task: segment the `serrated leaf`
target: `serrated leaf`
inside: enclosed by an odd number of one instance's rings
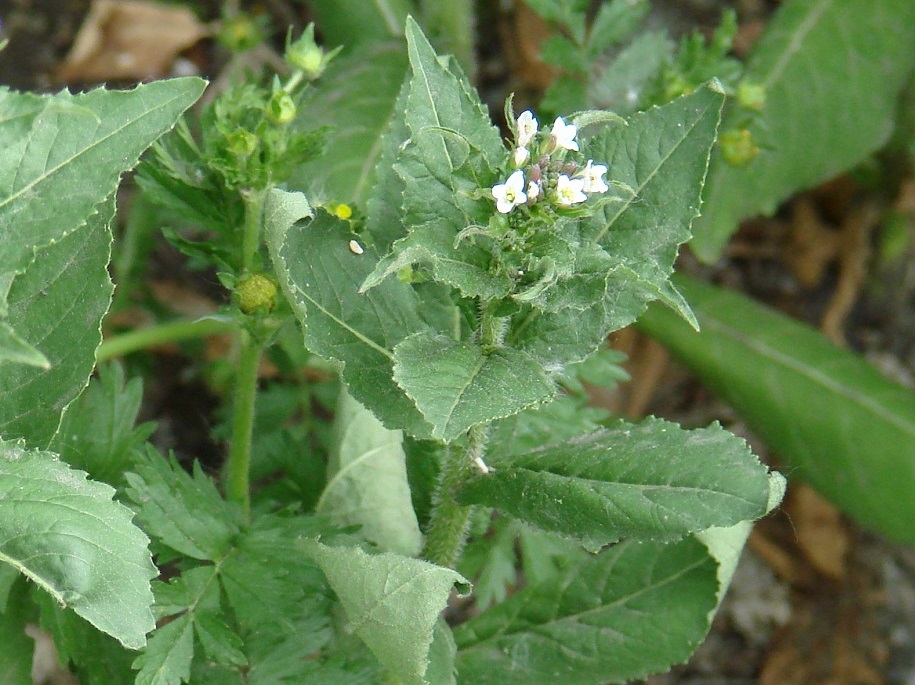
[[[745,442],[716,424],[704,429],[684,430],[666,421],[650,418],[636,425],[621,421],[609,429],[507,459],[490,450],[487,461],[493,468],[490,473],[477,476],[463,485],[458,497],[465,504],[481,504],[494,507],[541,528],[582,540],[587,547],[597,548],[625,537],[640,539],[674,540],[692,532],[758,518],[766,514],[769,492],[767,469],[753,456]]]
[[[611,168],[611,192],[617,200],[604,206],[596,215],[582,221],[582,239],[597,241],[613,262],[608,271],[605,299],[582,312],[565,310],[541,313],[527,309],[514,316],[507,338],[509,343],[526,351],[547,366],[559,368],[587,357],[602,343],[607,334],[633,322],[651,300],[660,299],[691,321],[690,309],[668,281],[679,246],[689,237],[689,225],[697,215],[709,154],[716,137],[724,94],[710,88],[703,88],[670,104],[633,115],[626,125],[603,130],[585,144],[584,153]]]
[[[327,485],[316,507],[316,512],[327,514],[332,522],[343,527],[359,524],[361,535],[380,549],[409,556],[418,556],[422,543],[422,537],[412,504],[407,477],[402,431],[389,431],[366,409],[342,388],[339,397],[334,422],[334,440],[330,456]]]
[[[393,554],[369,555],[360,549],[347,547],[330,547],[308,540],[305,550],[318,562],[342,605],[349,623],[347,627],[364,641],[383,665],[405,685],[426,685],[430,649],[439,616],[447,604],[452,588],[457,584],[466,588],[467,581],[455,571],[420,560]]]
[[[396,344],[424,326],[418,313],[419,303],[410,287],[392,278],[365,294],[359,294],[359,287],[376,262],[369,247],[359,256],[349,249],[349,241],[355,238],[348,223],[322,212],[309,222],[288,223],[272,221],[269,206],[276,198],[283,198],[283,191],[274,191],[268,202],[267,215],[268,245],[284,291],[304,329],[305,345],[316,354],[344,362],[343,377],[354,397],[373,412],[388,428],[402,428],[413,435],[428,435],[430,429],[418,411],[392,379],[393,349]]]
[[[84,472],[69,468],[50,453],[26,449],[22,443],[0,441],[0,560],[12,565],[63,604],[67,605],[100,630],[113,636],[128,648],[137,649],[145,644],[145,634],[155,627],[150,607],[153,600],[148,581],[158,573],[151,562],[146,535],[131,522],[133,512],[111,499],[115,491],[107,485],[87,480]]]
[[[774,211],[779,203],[798,191],[808,188],[858,164],[887,140],[893,128],[898,97],[915,63],[915,52],[911,48],[915,31],[915,4],[907,0],[801,0],[783,4],[750,54],[745,73],[746,81],[766,88],[766,102],[760,114],[746,127],[755,142],[765,149],[743,169],[726,164],[719,154],[714,157],[701,218],[696,224],[692,248],[703,260],[714,260],[742,218]],[[743,113],[734,106],[725,118],[724,129],[742,125]]]
[[[808,481],[853,517],[894,540],[915,543],[915,502],[910,494],[915,490],[915,396],[911,390],[889,381],[863,359],[834,345],[818,332],[737,294],[692,279],[677,281],[695,307],[702,329],[700,334],[689,330],[661,311],[650,309],[640,321],[640,327],[663,343],[717,393],[727,400],[757,433],[791,466],[791,472]]]
[[[397,345],[394,351],[394,378],[416,405],[433,428],[432,436],[449,442],[462,435],[471,427],[514,414],[548,399],[555,391],[555,385],[544,373],[540,365],[522,352],[509,348],[500,348],[489,354],[484,354],[481,347],[475,343],[458,341],[426,332],[414,335]]]
[[[114,192],[121,173],[135,165],[141,152],[163,133],[172,127],[177,119],[199,96],[205,84],[197,77],[141,84],[131,91],[108,91],[101,89],[75,95],[63,91],[53,95],[41,96],[0,89],[0,235],[0,274],[14,274],[22,271],[33,259],[33,251],[60,239],[81,225],[93,213],[94,207]],[[0,316],[6,312],[6,287],[0,287]]]
[[[587,49],[591,56],[595,57],[626,38],[636,30],[650,9],[650,3],[644,0],[613,0],[602,4],[595,17],[588,32]]]
[[[133,668],[139,671],[136,677],[135,685],[178,685],[190,681],[190,670],[194,654],[193,627],[191,616],[186,614],[157,629],[150,638],[146,650],[134,661]]]
[[[94,480],[100,480],[116,486],[123,484],[124,476],[143,444],[155,428],[154,424],[145,424],[135,427],[143,397],[143,385],[140,377],[126,381],[122,365],[114,363],[100,366],[98,378],[92,380],[83,393],[67,408],[58,431],[51,443],[51,449],[71,466],[87,471]]]
[[[635,112],[644,101],[646,92],[659,73],[664,63],[671,60],[674,46],[672,42],[665,31],[649,31],[639,35],[617,53],[609,63],[601,67],[597,75],[588,82],[588,98],[591,105],[609,109],[621,115],[628,115]]]
[[[13,364],[0,364],[0,434],[8,438],[25,438],[32,445],[46,447],[56,430],[63,410],[79,393],[86,384],[95,364],[95,350],[101,342],[100,322],[108,308],[113,288],[107,272],[110,251],[111,235],[109,225],[114,213],[114,203],[111,197],[86,224],[58,241],[35,252],[35,259],[24,272],[16,277],[9,292],[8,323],[25,339],[36,345],[52,364],[49,369]]]
[[[125,476],[129,486],[127,494],[137,507],[137,515],[145,530],[167,546],[191,558],[214,561],[220,560],[231,548],[233,539],[239,532],[238,515],[220,495],[213,481],[205,475],[196,461],[193,476],[185,471],[173,457],[165,459],[150,445],[144,458]]]
[[[398,94],[407,72],[406,50],[402,41],[384,41],[357,48],[334,59],[314,89],[310,90],[300,108],[296,123],[308,128],[317,128],[330,124],[334,127],[326,140],[324,152],[319,159],[300,166],[289,183],[290,188],[313,189],[309,196],[326,196],[331,202],[346,202],[364,206],[374,185],[376,170],[384,146],[383,135],[399,112],[396,107]]]
[[[521,590],[508,599],[455,629],[458,652],[458,672],[463,682],[479,685],[597,685],[609,682],[623,682],[663,670],[686,659],[709,629],[709,614],[716,605],[716,566],[705,547],[692,538],[672,544],[624,542],[575,566],[557,578]]]
[[[207,612],[197,612],[194,618],[194,628],[203,650],[210,659],[219,664],[230,667],[241,667],[247,665],[247,659],[242,651],[243,645],[242,639],[226,625],[225,621],[215,613]]]

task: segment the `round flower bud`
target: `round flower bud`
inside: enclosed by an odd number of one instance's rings
[[[719,141],[723,157],[728,164],[738,167],[744,167],[751,163],[759,153],[759,149],[753,140],[751,133],[745,129],[731,129],[721,134]]]
[[[228,150],[232,153],[240,157],[247,157],[253,154],[257,148],[258,140],[256,135],[244,129],[240,128],[227,136],[226,141]]]
[[[240,310],[247,315],[257,312],[269,312],[273,310],[277,303],[278,290],[276,285],[272,280],[261,274],[251,274],[242,278],[236,283],[233,298]]]
[[[288,124],[295,118],[297,111],[297,107],[292,97],[285,90],[279,90],[273,94],[266,107],[266,112],[269,118],[276,123],[281,124]]]

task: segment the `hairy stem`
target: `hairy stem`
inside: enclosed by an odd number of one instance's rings
[[[259,190],[251,190],[242,193],[245,208],[243,241],[242,248],[242,265],[245,272],[252,271],[255,266],[255,259],[261,243],[261,227],[263,219],[263,211],[266,195],[265,191]]]
[[[156,346],[185,340],[227,333],[235,328],[233,323],[209,319],[171,322],[138,329],[106,339],[97,350],[96,359],[100,362]]]
[[[227,468],[226,490],[228,499],[241,504],[246,518],[250,515],[250,495],[249,480],[251,449],[255,411],[255,401],[259,366],[263,347],[246,330],[240,330],[240,350],[235,387],[231,440]]]
[[[455,498],[458,488],[474,471],[474,462],[484,456],[488,433],[488,426],[475,426],[468,432],[468,441],[465,449],[461,450],[451,446],[447,447],[437,485],[433,493],[429,528],[422,556],[433,563],[453,568],[459,559],[465,543],[472,507],[460,505]]]

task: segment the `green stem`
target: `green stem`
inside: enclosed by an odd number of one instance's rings
[[[234,324],[212,319],[204,319],[192,321],[180,321],[155,325],[134,330],[124,334],[114,336],[104,341],[97,350],[96,359],[100,362],[156,346],[185,340],[227,333],[235,328]]]
[[[473,474],[475,460],[484,457],[488,433],[488,426],[477,426],[470,429],[466,448],[462,451],[450,446],[446,448],[444,460],[437,485],[433,493],[430,523],[422,556],[433,563],[448,567],[454,567],[458,560],[465,544],[472,507],[459,505],[455,497],[459,486]]]
[[[258,342],[244,329],[239,332],[240,338],[240,351],[235,386],[235,399],[233,411],[231,442],[227,465],[227,475],[226,488],[228,500],[241,503],[246,519],[250,514],[250,498],[249,483],[251,448],[253,431],[258,372],[263,346]]]
[[[243,241],[242,248],[242,260],[243,272],[253,271],[255,266],[254,262],[261,243],[261,231],[263,210],[266,196],[266,192],[261,190],[250,190],[242,193],[245,208]]]

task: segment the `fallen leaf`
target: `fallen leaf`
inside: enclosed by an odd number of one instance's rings
[[[206,28],[189,9],[138,0],[94,0],[68,56],[57,72],[62,81],[96,82],[110,80],[146,80],[167,76],[176,55],[208,34]]]

